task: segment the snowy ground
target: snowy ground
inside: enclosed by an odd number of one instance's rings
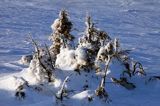
[[[160,17],[160,0],[111,0],[113,1],[105,0],[66,0],[40,0],[1,0],[0,3],[0,69],[0,106],[18,106],[22,105],[39,106],[51,106],[54,102],[54,98],[49,95],[40,94],[33,92],[34,94],[29,94],[27,99],[23,101],[19,101],[15,100],[11,82],[13,79],[9,77],[11,76],[23,73],[24,72],[18,73],[25,67],[16,62],[25,54],[29,54],[32,52],[32,48],[31,44],[26,41],[28,33],[32,33],[33,37],[38,39],[41,43],[46,42],[51,43],[48,41],[48,37],[51,32],[50,26],[55,18],[57,17],[59,11],[63,8],[67,9],[69,11],[71,19],[74,23],[74,28],[79,29],[78,33],[84,30],[84,18],[87,11],[92,16],[97,26],[104,30],[108,32],[111,37],[117,37],[121,40],[123,48],[132,49],[133,51],[131,55],[135,59],[139,61],[144,65],[146,72],[154,74],[160,74],[159,68],[160,62],[160,42],[159,44],[160,36]],[[112,101],[109,105],[114,106],[144,106],[142,105],[151,106],[159,106],[160,102],[159,101],[160,96],[159,93],[159,83],[144,86],[143,81],[138,83],[137,84],[138,88],[133,91],[127,91],[122,88],[118,89],[112,84],[108,87],[108,91],[111,97]],[[98,104],[99,102],[94,101],[91,103],[85,102],[81,104],[81,100],[88,92],[86,91],[73,96],[71,100],[75,100],[78,105],[105,105],[107,104]],[[69,106],[74,106],[71,101],[67,101]],[[26,92],[32,92],[30,89]]]

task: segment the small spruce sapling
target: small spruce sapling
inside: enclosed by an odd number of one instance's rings
[[[87,16],[85,24],[86,24],[86,28],[83,36],[79,39],[79,43],[78,48],[84,48],[87,55],[86,58],[86,62],[87,64],[85,65],[79,64],[79,68],[83,68],[87,69],[91,68],[91,70],[94,66],[94,62],[97,54],[101,46],[105,44],[111,40],[111,39],[106,32],[98,30],[99,29],[95,28],[94,23],[93,24],[92,20],[90,16]]]
[[[89,16],[87,16],[85,24],[86,24],[86,27],[84,35],[79,40],[79,45],[83,46],[89,49],[91,53],[92,54],[97,55],[97,53],[100,48],[100,46],[104,45],[105,44],[111,40],[111,39],[106,32],[100,30],[95,27],[93,22],[92,21],[91,17]]]
[[[61,53],[60,52],[60,48],[64,47],[62,48],[70,47],[71,45],[70,43],[73,41],[74,37],[70,34],[72,27],[72,23],[69,19],[68,14],[66,10],[61,10],[59,14],[59,18],[55,20],[53,24],[52,23],[51,27],[53,31],[53,32],[50,37],[50,39],[51,39],[53,43],[50,48],[52,59],[53,57],[53,59],[55,63],[57,56],[56,58],[57,54]]]

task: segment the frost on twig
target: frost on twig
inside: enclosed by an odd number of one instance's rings
[[[109,43],[105,45],[100,48],[100,50],[99,50],[95,61],[96,69],[97,72],[102,71],[104,70],[105,72],[103,73],[107,74],[108,68],[111,61],[114,55],[114,50],[113,46],[111,42],[107,42]],[[105,69],[101,68],[100,64],[98,63],[104,63],[105,65]]]
[[[111,54],[108,54],[107,61],[106,62],[106,66],[104,72],[104,76],[102,78],[100,85],[96,90],[96,95],[100,97],[101,98],[102,98],[106,101],[110,102],[111,100],[109,98],[108,94],[105,89],[105,84],[106,80],[107,72],[109,68],[109,64],[110,64],[112,58]],[[109,46],[108,48],[110,48]]]
[[[62,99],[67,96],[66,89],[65,90],[65,85],[67,82],[69,78],[69,76],[67,76],[63,82],[61,87],[59,91],[56,93],[56,98],[60,100],[60,101],[64,100]]]

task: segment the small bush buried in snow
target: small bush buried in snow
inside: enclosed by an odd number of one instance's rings
[[[35,55],[34,53],[33,58],[30,64],[29,68],[33,71],[36,76],[37,80],[39,80],[39,82],[52,82],[54,80],[53,76],[53,72],[52,72],[54,69],[52,60],[50,52],[48,49],[47,45],[46,48],[46,50],[41,48],[40,49],[37,43],[37,42],[34,41],[32,37],[30,37],[31,42],[32,42],[35,47]]]

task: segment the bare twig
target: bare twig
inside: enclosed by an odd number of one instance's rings
[[[62,102],[65,92],[65,85],[69,78],[69,76],[67,76],[63,82],[61,88],[56,95],[56,98],[61,100]]]
[[[111,100],[110,101],[109,96],[105,89],[106,78],[108,69],[109,68],[109,64],[112,58],[113,57],[109,55],[108,58],[107,63],[106,61],[105,73],[103,77],[102,78],[100,85],[96,90],[96,95],[99,96],[99,97],[104,99],[105,101],[110,102]]]
[[[103,86],[105,86],[106,79],[107,73],[109,67],[110,61],[111,63],[112,56],[108,56],[108,60],[107,60],[105,69],[105,73],[103,77],[104,82],[103,80]]]

